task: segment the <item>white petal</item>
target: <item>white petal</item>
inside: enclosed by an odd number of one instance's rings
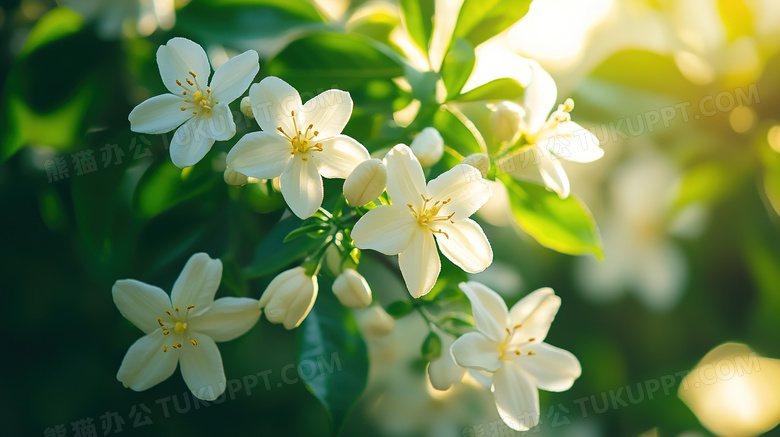
[[[557,86],[551,76],[535,61],[529,59],[529,66],[531,69],[531,76],[530,81],[524,92],[523,100],[523,104],[526,114],[523,119],[524,131],[528,133],[536,133],[543,126],[556,103],[557,99]]]
[[[547,150],[558,158],[580,163],[587,163],[595,161],[604,156],[604,150],[599,147],[599,141],[596,136],[586,129],[573,122],[563,122],[549,135],[542,138],[537,141],[537,145]]]
[[[172,375],[176,368],[179,356],[179,351],[169,346],[166,353],[163,348],[168,339],[163,336],[162,329],[157,329],[152,333],[137,340],[128,350],[117,374],[117,379],[126,386],[136,391],[145,390],[165,380]]]
[[[210,113],[203,113],[202,120],[203,125],[202,129],[207,137],[220,141],[226,141],[232,138],[236,132],[236,127],[231,110],[226,102],[220,102],[211,109]]]
[[[239,140],[227,155],[226,162],[228,167],[243,174],[260,179],[270,179],[280,176],[292,157],[292,146],[288,140],[274,133],[260,131],[246,134]]]
[[[136,280],[118,280],[114,285],[112,291],[114,302],[122,315],[145,333],[149,334],[159,328],[157,317],[161,317],[165,312],[171,310],[171,302],[169,297],[163,290]]]
[[[540,158],[539,170],[546,186],[554,191],[563,199],[568,197],[570,192],[570,184],[567,176],[559,160],[551,155],[546,149],[539,148],[541,149]]]
[[[355,246],[361,249],[369,249],[378,251],[386,255],[395,255],[405,250],[409,245],[414,233],[419,226],[411,213],[393,205],[383,205],[371,210],[357,221],[351,233]]]
[[[188,121],[178,129],[173,136],[170,146],[170,152],[172,161],[177,167],[182,168],[188,167],[196,164],[206,155],[213,145],[215,140],[206,135],[202,129],[204,125],[202,117],[194,117]]]
[[[261,128],[268,132],[277,132],[277,127],[282,127],[288,134],[292,135],[296,131],[291,114],[292,111],[299,111],[302,104],[299,93],[291,86],[279,78],[271,76],[265,78],[260,82],[251,86],[249,96],[255,118]]]
[[[318,293],[318,283],[315,275],[311,280],[311,285],[307,284],[304,292],[298,293],[297,298],[293,301],[288,310],[283,322],[285,329],[290,330],[298,327],[308,315],[316,300]]]
[[[490,244],[480,226],[474,221],[469,218],[451,223],[447,221],[438,222],[430,227],[439,231],[435,233],[439,248],[444,255],[457,266],[469,273],[477,273],[483,271],[492,263],[493,253]]]
[[[322,180],[313,161],[310,159],[304,162],[300,155],[295,155],[291,160],[281,175],[280,182],[280,188],[286,202],[294,214],[300,218],[305,219],[313,215],[322,204],[323,196],[323,185]]]
[[[178,306],[182,312],[190,305],[195,305],[190,314],[195,315],[205,310],[212,304],[222,276],[222,262],[218,259],[212,259],[205,253],[198,253],[191,256],[174,284],[171,296],[171,300],[174,306]]]
[[[213,400],[219,397],[225,390],[226,382],[221,355],[214,341],[206,335],[189,331],[189,336],[197,342],[196,346],[188,339],[182,342],[180,350],[180,363],[182,375],[189,389],[196,398],[207,400]]]
[[[458,365],[453,358],[451,351],[451,347],[455,340],[453,336],[443,332],[437,328],[433,328],[442,341],[442,349],[441,356],[430,363],[427,370],[431,384],[436,390],[447,390],[453,385],[461,381],[465,373],[465,369]]]
[[[190,330],[207,335],[217,342],[230,341],[242,335],[254,326],[261,314],[257,300],[248,298],[224,297],[214,301],[206,312],[190,318]]]
[[[469,332],[456,339],[451,348],[452,355],[456,363],[461,366],[491,372],[496,372],[502,365],[497,343],[480,332]]]
[[[510,325],[514,326],[518,324],[523,324],[530,315],[549,297],[554,295],[553,288],[545,287],[534,291],[525,296],[513,305],[509,314],[509,321]]]
[[[512,343],[524,343],[528,341],[532,341],[536,343],[542,342],[545,338],[555,317],[561,305],[561,298],[554,294],[544,298],[528,317],[517,323],[523,326],[513,332]]]
[[[306,129],[311,123],[313,126],[313,130],[318,131],[317,140],[328,139],[341,133],[349,120],[352,113],[353,102],[348,92],[332,89],[319,94],[305,103],[301,109],[302,114],[300,119],[302,126],[301,130]]]
[[[130,122],[132,131],[137,132],[151,134],[159,134],[168,132],[174,129],[189,119],[193,117],[192,111],[183,111],[180,109],[186,105],[181,97],[170,94],[164,94],[147,99],[132,110],[128,117]]]
[[[473,214],[487,202],[491,195],[491,191],[487,181],[483,179],[479,170],[469,165],[459,164],[428,183],[428,191],[433,201],[447,202],[441,209],[439,215],[447,216],[454,212],[453,221],[467,218]]]
[[[540,411],[538,395],[538,390],[533,384],[530,377],[524,371],[514,364],[505,364],[493,377],[493,391],[496,404],[500,417],[509,427],[517,431],[525,431],[537,425],[539,421]]]
[[[532,378],[535,386],[544,390],[558,392],[568,390],[581,374],[581,367],[579,361],[572,353],[545,343],[541,343],[527,348],[534,355],[527,355],[524,349],[523,355],[514,357],[513,362],[527,372]]]
[[[385,157],[388,176],[387,179],[387,192],[394,204],[401,206],[409,204],[413,205],[418,212],[423,203],[421,195],[427,196],[427,189],[423,172],[421,165],[408,146],[400,144],[394,147]]]
[[[486,336],[496,342],[502,342],[507,336],[507,325],[508,311],[504,299],[494,291],[486,286],[478,282],[471,281],[466,283],[460,283],[459,287],[469,299],[472,307],[472,313],[477,329]]]
[[[317,165],[319,172],[323,177],[330,178],[339,178],[346,179],[359,164],[370,159],[370,156],[365,147],[350,137],[343,135],[338,135],[330,139],[322,142],[322,152],[318,152],[312,153],[312,157]]]
[[[259,71],[259,63],[257,51],[249,50],[241,54],[234,57],[223,64],[216,70],[210,84],[215,100],[219,102],[230,103],[242,95],[248,88]]]
[[[399,253],[399,264],[403,278],[412,297],[418,298],[430,292],[438,278],[441,268],[441,263],[434,239],[433,235],[429,230],[418,227],[414,232],[410,243],[406,249]]]
[[[176,84],[176,79],[186,86],[185,79],[196,80],[204,89],[207,84],[211,69],[205,52],[201,46],[188,39],[182,38],[173,38],[165,45],[160,47],[157,52],[157,60],[163,82],[168,90],[177,95],[181,95],[185,89]],[[190,72],[195,73],[195,78],[191,77]]]

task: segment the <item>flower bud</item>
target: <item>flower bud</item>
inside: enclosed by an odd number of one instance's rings
[[[471,166],[479,170],[483,178],[486,177],[490,167],[490,158],[486,154],[479,153],[475,154],[472,154],[463,159],[462,164],[466,164]]]
[[[347,178],[344,183],[343,188],[344,194],[347,201],[351,206],[363,206],[376,199],[381,195],[385,188],[387,180],[387,173],[386,168],[380,159],[370,159],[359,164]]]
[[[395,324],[395,320],[380,306],[374,305],[357,313],[357,322],[365,338],[375,338],[387,336],[393,332]]]
[[[247,184],[248,180],[247,176],[232,169],[226,168],[223,175],[225,183],[229,185],[236,186],[242,186]]]
[[[343,306],[355,309],[363,309],[369,306],[372,300],[372,293],[370,288],[365,279],[357,272],[353,269],[347,268],[335,280],[332,288],[334,293]]]
[[[518,133],[521,121],[525,114],[525,110],[515,103],[508,101],[503,101],[498,103],[492,117],[492,123],[495,138],[499,141],[513,141]]]
[[[246,96],[241,100],[240,105],[240,110],[245,116],[250,117],[254,117],[251,102],[249,96]]]
[[[437,163],[442,157],[444,149],[444,143],[439,131],[432,127],[427,127],[420,132],[413,140],[410,147],[422,166],[429,167]]]
[[[312,308],[317,296],[318,286],[316,277],[306,275],[303,267],[297,267],[281,273],[269,284],[259,301],[259,308],[264,309],[267,319],[273,323],[283,323],[284,327],[289,330],[299,326]]]

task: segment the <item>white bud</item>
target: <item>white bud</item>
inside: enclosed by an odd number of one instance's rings
[[[387,336],[393,332],[395,324],[395,320],[380,306],[374,305],[357,313],[357,322],[361,329],[361,331],[366,338],[375,338]]]
[[[499,141],[513,141],[518,133],[520,127],[520,123],[525,114],[525,110],[515,103],[508,101],[503,101],[498,103],[492,116],[492,123],[495,138]]]
[[[432,127],[428,127],[424,129],[415,137],[410,146],[411,149],[423,167],[430,167],[437,163],[442,157],[444,150],[444,143],[439,131]]]
[[[240,110],[245,116],[250,117],[254,117],[251,102],[249,96],[243,97],[240,103]]]
[[[487,154],[478,153],[476,154],[472,154],[463,159],[462,164],[466,164],[471,166],[479,170],[483,178],[486,177],[490,167],[490,159]]]
[[[284,327],[289,330],[299,326],[311,310],[316,299],[318,291],[317,277],[307,276],[303,267],[297,267],[281,273],[272,280],[261,297],[258,304],[260,309],[264,309],[267,319],[273,323],[283,323]]]
[[[386,168],[381,160],[375,158],[367,160],[358,165],[347,178],[344,183],[343,188],[344,194],[346,199],[351,206],[363,206],[376,199],[380,196],[386,187],[387,177],[387,173]]]
[[[372,293],[370,288],[365,279],[357,272],[353,269],[347,268],[335,280],[332,288],[334,293],[343,306],[355,309],[363,309],[369,306],[372,300]]]
[[[244,185],[249,181],[247,176],[232,169],[226,168],[223,175],[225,183],[229,185],[236,186],[242,186]]]
[[[335,244],[331,244],[326,250],[324,260],[324,265],[335,277],[341,273],[341,265],[342,263],[341,254],[339,250]],[[341,236],[341,234],[337,234],[337,238]]]

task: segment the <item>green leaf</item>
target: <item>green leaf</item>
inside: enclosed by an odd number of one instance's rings
[[[428,48],[433,29],[433,18],[435,10],[435,0],[400,0],[401,10],[404,24],[413,42],[421,49],[424,54],[428,55]]]
[[[72,10],[65,7],[57,7],[46,14],[36,23],[26,40],[20,51],[19,56],[23,57],[40,47],[71,34],[78,32],[83,27],[84,21],[80,14]]]
[[[407,300],[400,300],[392,303],[386,308],[386,312],[394,318],[399,319],[411,313],[414,308],[412,304]]]
[[[452,39],[464,38],[475,47],[485,41],[505,30],[525,16],[529,9],[532,0],[465,0],[460,10]]]
[[[266,236],[256,250],[253,259],[243,272],[247,278],[254,278],[280,270],[289,264],[304,257],[321,245],[326,238],[325,234],[312,238],[299,238],[287,243],[283,243],[285,237],[301,225],[301,221],[296,217],[291,216],[279,222]]]
[[[573,255],[592,254],[602,261],[603,257],[600,238],[596,224],[589,210],[580,200],[573,196],[561,200],[556,193],[549,191],[544,186],[530,182],[513,180],[505,175],[501,180],[506,184],[509,195],[512,212],[519,225],[542,245],[559,252]]]
[[[300,376],[307,388],[324,406],[331,420],[331,434],[337,435],[348,414],[362,394],[366,386],[368,375],[368,356],[366,346],[360,335],[355,321],[350,311],[341,305],[329,290],[321,290],[316,303],[298,331],[297,354],[297,365]],[[321,284],[324,288],[329,289],[331,284]]]
[[[474,153],[483,153],[478,141],[470,129],[464,125],[464,122],[447,109],[440,109],[434,116],[433,125],[440,133],[446,145],[453,149],[465,157]]]
[[[523,86],[515,80],[510,78],[499,78],[482,85],[456,97],[453,99],[459,102],[484,101],[514,100],[523,96],[524,92]]]
[[[140,217],[153,217],[178,205],[211,190],[217,186],[218,180],[214,178],[209,165],[196,165],[185,172],[178,168],[167,158],[159,164],[149,168],[139,182],[133,199],[134,209]]]
[[[443,61],[441,72],[443,82],[447,91],[448,98],[457,96],[460,92],[471,74],[475,64],[476,59],[474,49],[465,39],[456,39],[450,47]]]
[[[283,243],[286,243],[304,235],[308,235],[312,237],[315,237],[323,233],[331,227],[327,224],[321,223],[316,224],[312,224],[304,226],[292,231],[284,238]]]
[[[424,359],[430,362],[440,357],[442,352],[442,342],[439,336],[435,332],[431,331],[424,341],[421,347],[421,353]]]

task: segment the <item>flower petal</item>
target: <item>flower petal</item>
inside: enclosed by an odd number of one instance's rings
[[[553,288],[545,287],[534,291],[525,296],[513,305],[509,314],[509,321],[512,326],[525,323],[526,319],[549,297],[554,295]]]
[[[127,117],[130,122],[132,131],[137,132],[151,134],[160,134],[168,132],[176,128],[189,119],[193,117],[192,111],[182,111],[181,108],[186,105],[181,97],[170,94],[163,94],[148,99],[136,106]]]
[[[556,192],[560,198],[564,199],[568,197],[570,192],[570,184],[567,176],[559,160],[551,155],[547,150],[540,147],[541,152],[540,157],[539,171],[546,186]]]
[[[161,76],[164,84],[168,90],[177,95],[182,95],[184,89],[176,83],[177,79],[186,86],[185,79],[197,80],[204,88],[207,84],[211,70],[206,53],[200,45],[188,39],[182,38],[172,38],[166,45],[159,47],[156,57]],[[195,78],[191,77],[190,72],[195,74]]]
[[[174,372],[178,363],[179,351],[170,347],[164,353],[164,346],[168,339],[163,336],[162,331],[159,327],[154,332],[139,339],[128,349],[117,374],[117,379],[126,386],[136,391],[143,391],[169,378]]]
[[[575,123],[570,121],[560,123],[553,133],[538,140],[537,145],[547,150],[558,158],[580,163],[587,163],[595,161],[604,156],[604,150],[599,147],[599,141],[596,136],[586,129]]]
[[[386,255],[395,255],[405,250],[409,245],[418,225],[411,213],[393,205],[382,205],[371,210],[357,221],[352,231],[351,236],[356,247],[363,249],[369,249],[378,251]]]
[[[331,138],[341,133],[352,115],[353,102],[349,93],[342,90],[332,89],[324,92],[307,101],[301,108],[301,116],[299,119],[301,122],[302,130],[312,124],[313,130],[318,131],[317,139],[319,140]]]
[[[170,146],[170,152],[172,161],[177,167],[182,168],[188,167],[196,164],[206,155],[213,145],[215,140],[206,135],[202,130],[203,125],[201,117],[194,117],[188,121],[177,130],[172,138]]]
[[[114,302],[122,315],[145,333],[149,334],[160,327],[156,318],[162,316],[166,310],[172,310],[169,296],[161,289],[136,280],[118,280],[114,285],[112,291]]]
[[[323,177],[330,178],[339,178],[346,179],[359,164],[371,158],[366,148],[349,136],[342,135],[338,135],[330,139],[321,142],[322,152],[311,154],[317,165],[319,172]]]
[[[205,253],[198,253],[191,256],[174,284],[171,296],[171,300],[174,306],[178,306],[182,311],[190,305],[195,305],[193,315],[203,312],[213,303],[215,294],[219,286],[222,275],[222,262],[218,259],[212,259]]]
[[[544,390],[558,392],[568,390],[581,374],[581,366],[578,360],[572,353],[545,343],[539,343],[528,348],[534,355],[513,356],[513,362],[524,369],[532,378],[535,386]]]
[[[189,389],[196,398],[207,400],[215,400],[225,391],[226,381],[220,353],[214,341],[209,336],[189,331],[190,337],[198,345],[194,345],[191,341],[183,341],[180,354],[180,365],[182,375]]]
[[[265,78],[257,84],[253,84],[250,88],[249,96],[255,118],[261,128],[267,132],[278,132],[276,128],[281,127],[289,134],[297,131],[291,115],[291,111],[299,111],[302,104],[299,93],[291,86],[279,78],[271,76]]]
[[[310,159],[304,161],[300,155],[295,155],[281,174],[280,183],[280,188],[286,202],[294,214],[300,218],[305,219],[312,216],[322,204],[323,196],[323,184],[314,162]]]
[[[232,138],[236,132],[236,127],[231,110],[226,102],[220,102],[212,108],[209,115],[204,114],[203,121],[203,130],[207,137],[220,141],[226,141]]]
[[[464,219],[452,223],[448,221],[436,222],[431,228],[440,231],[435,233],[439,248],[444,255],[457,266],[469,273],[477,273],[483,271],[492,263],[493,253],[490,244],[481,227],[474,221],[470,219]]]
[[[232,340],[242,335],[254,326],[261,314],[257,300],[248,298],[224,297],[214,301],[207,311],[190,318],[190,329],[209,336],[215,341],[220,342]]]
[[[502,342],[507,336],[507,327],[508,311],[504,299],[494,291],[486,286],[478,282],[472,281],[458,284],[460,288],[469,299],[472,307],[472,313],[477,329],[487,337],[496,342]]]
[[[226,162],[228,167],[245,175],[261,179],[270,179],[280,176],[292,158],[290,142],[277,134],[263,131],[247,133],[239,140],[227,155]]]
[[[410,243],[406,249],[399,253],[399,264],[403,278],[412,297],[418,298],[430,292],[438,278],[441,268],[441,263],[434,239],[433,235],[429,230],[418,227],[413,234]],[[394,238],[390,234],[388,238]]]
[[[463,367],[491,372],[495,372],[501,368],[502,364],[497,343],[480,332],[468,332],[460,337],[452,344],[451,351],[453,357],[456,363]]]
[[[469,165],[459,164],[428,183],[428,192],[433,201],[447,202],[441,209],[439,215],[447,216],[454,213],[452,220],[456,221],[467,218],[473,214],[487,202],[492,192],[487,182],[483,179],[479,170]]]
[[[512,343],[523,343],[527,341],[532,341],[537,343],[541,342],[545,339],[553,320],[559,309],[561,304],[561,298],[554,294],[544,298],[532,313],[521,322],[517,322],[523,326],[513,333]]]
[[[546,121],[548,116],[554,107],[557,100],[557,86],[551,76],[536,61],[528,60],[531,71],[531,77],[528,85],[525,90],[523,98],[523,106],[526,111],[525,117],[523,119],[523,131],[527,133],[534,134],[539,131]]]
[[[407,145],[399,144],[394,147],[385,157],[388,176],[387,179],[387,192],[393,202],[402,207],[410,203],[419,212],[423,202],[421,195],[427,196],[428,193],[422,168],[419,162]]]
[[[259,70],[259,61],[257,52],[253,50],[249,50],[232,58],[220,66],[215,72],[210,84],[213,91],[214,99],[219,102],[229,103],[235,100],[245,92],[252,82]]]
[[[442,341],[442,349],[441,356],[430,363],[427,370],[430,382],[433,387],[438,390],[447,390],[453,385],[461,381],[465,373],[465,369],[459,366],[455,361],[450,351],[451,347],[455,340],[453,336],[442,331],[437,328],[433,328]]]
[[[532,383],[530,376],[516,365],[508,363],[493,375],[493,389],[494,397],[499,414],[503,421],[511,428],[517,431],[525,431],[537,425],[539,421],[540,413],[538,390]]]

